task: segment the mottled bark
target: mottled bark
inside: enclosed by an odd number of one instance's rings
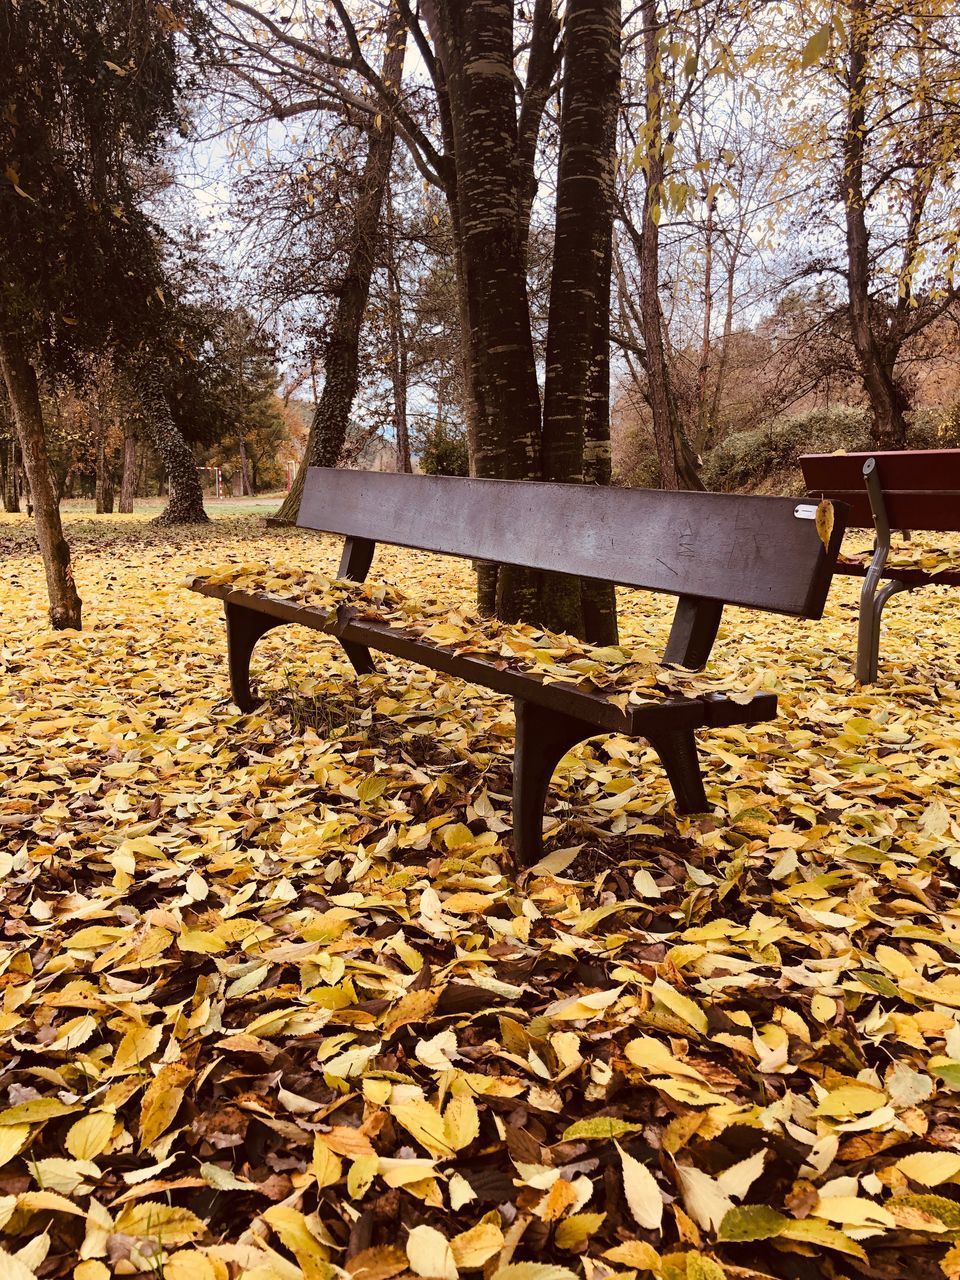
[[[123,466],[118,511],[123,514],[131,514],[134,509],[134,503],[137,475],[137,446],[136,435],[128,423],[124,436]]]
[[[340,461],[358,383],[360,337],[369,295],[384,198],[389,178],[395,133],[392,119],[385,109],[369,131],[368,150],[360,180],[354,214],[350,254],[326,344],[324,386],[311,423],[305,454],[289,491],[275,518],[281,521],[296,522],[308,466],[335,467]],[[406,41],[406,26],[396,9],[392,7],[381,74],[384,83],[396,87],[400,84]]]
[[[80,629],[82,605],[74,580],[69,547],[64,536],[56,493],[48,456],[36,374],[17,333],[0,329],[0,365],[13,411],[14,422],[30,489],[37,536],[45,572],[51,626],[57,630],[71,628]]]
[[[851,336],[874,419],[874,441],[881,448],[902,448],[906,445],[907,427],[905,416],[909,403],[895,375],[895,364],[901,345],[891,333],[882,338],[876,332],[870,293],[870,249],[865,207],[864,172],[870,16],[867,0],[853,0],[850,10],[847,97],[847,115],[843,143],[844,169],[842,184],[846,223],[848,304]]]
[[[513,5],[506,0],[472,0],[468,6],[449,0],[432,0],[423,7],[443,72],[451,119],[457,214],[454,225],[466,304],[473,404],[476,415],[471,463],[478,476],[521,480],[539,475],[540,400],[535,367],[520,222],[520,196],[518,180],[518,125],[513,66]],[[505,620],[535,619],[540,611],[538,575],[514,566],[501,566],[496,584],[496,613]]]
[[[160,525],[206,523],[209,519],[204,509],[202,486],[198,469],[192,452],[175,423],[158,374],[148,360],[140,362],[131,377],[132,388],[140,404],[145,431],[151,443],[162,459],[168,479],[168,499],[165,510],[151,522]]]
[[[683,431],[672,390],[664,338],[664,325],[660,302],[659,221],[664,195],[664,128],[663,111],[664,89],[661,55],[661,24],[657,9],[657,0],[642,0],[641,9],[644,28],[645,106],[644,136],[645,146],[645,187],[641,219],[640,244],[640,311],[644,344],[649,401],[663,487],[667,489],[702,489],[695,457]]]
[[[609,443],[609,319],[615,165],[615,141],[619,86],[620,32],[620,0],[570,0],[566,12],[561,141],[548,331],[542,437],[542,477],[549,481],[609,483]],[[541,617],[552,628],[585,636],[584,584],[571,575],[545,575],[541,588]],[[590,585],[592,639],[608,643],[616,633],[614,589],[594,583]],[[590,475],[585,474],[589,443]]]

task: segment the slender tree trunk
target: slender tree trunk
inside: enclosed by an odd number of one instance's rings
[[[736,267],[739,255],[738,249],[733,247],[727,270],[726,295],[722,341],[709,408],[706,418],[706,429],[704,435],[697,441],[698,451],[706,450],[716,442],[723,394],[725,389],[733,329],[735,302]]]
[[[560,26],[555,0],[534,0],[526,79],[518,122],[518,173],[520,204],[519,212],[521,255],[526,269],[531,212],[538,188],[535,169],[542,117],[553,88],[560,57]]]
[[[133,513],[137,478],[137,443],[136,436],[128,421],[124,435],[123,465],[120,496],[118,509],[120,513],[129,514]]]
[[[194,456],[175,423],[159,377],[148,360],[142,360],[132,374],[132,386],[142,408],[144,426],[151,443],[161,458],[168,482],[168,501],[165,510],[150,523],[161,525],[206,523],[209,519],[204,509],[202,485]]]
[[[396,444],[398,471],[405,473],[412,471],[407,405],[408,365],[408,347],[403,315],[401,290],[394,229],[394,207],[392,195],[388,185],[388,212],[386,228],[388,306],[391,350],[391,373],[394,407],[394,428]]]
[[[696,460],[682,430],[672,390],[665,348],[663,320],[659,296],[659,222],[664,196],[664,159],[663,114],[664,84],[661,60],[661,25],[656,0],[642,0],[641,9],[644,28],[646,180],[643,205],[640,251],[640,305],[646,360],[649,399],[663,487],[669,489],[699,489],[703,487],[697,474]]]
[[[241,435],[238,442],[241,468],[240,472],[241,476],[241,496],[253,496],[253,490],[251,481],[249,461],[246,450],[245,442]]]
[[[15,435],[11,434],[4,446],[3,489],[3,502],[4,510],[8,513],[19,513],[20,507],[19,476],[18,477],[19,466],[17,445]]]
[[[107,444],[107,430],[103,420],[100,402],[99,390],[94,390],[89,400],[89,412],[90,422],[97,444],[95,496],[95,514],[105,514],[112,513],[114,505],[114,492],[112,478],[110,472]]]
[[[69,547],[64,536],[47,449],[36,374],[16,333],[0,329],[0,365],[13,410],[14,420],[30,488],[37,535],[44,567],[48,592],[50,622],[54,629],[80,628],[82,605],[73,576]]]
[[[619,97],[620,35],[620,0],[570,0],[567,7],[562,118],[553,265],[550,298],[543,421],[542,472],[544,480],[609,483],[609,322],[614,196],[616,122]],[[590,639],[609,644],[616,638],[615,598],[612,586],[592,582],[589,587],[571,575],[545,575],[541,591],[541,614],[546,625],[586,636],[585,592],[590,597]]]
[[[703,312],[700,349],[696,385],[696,438],[698,448],[702,448],[711,430],[710,417],[711,400],[708,393],[708,384],[712,350],[714,228],[715,194],[709,186],[705,197],[706,207],[704,279],[703,284]]]
[[[847,119],[844,134],[844,170],[842,182],[848,256],[847,273],[849,313],[852,340],[857,355],[864,387],[873,413],[875,443],[882,448],[902,448],[906,445],[907,427],[905,416],[909,403],[893,372],[901,343],[879,340],[875,332],[870,295],[870,253],[863,183],[870,23],[869,0],[852,0],[850,8],[847,99]]]
[[[353,225],[350,257],[327,340],[324,386],[311,423],[305,454],[296,476],[276,518],[291,523],[297,519],[308,466],[334,467],[339,463],[358,386],[359,344],[369,293],[384,197],[389,177],[394,141],[394,124],[385,112],[370,130],[367,155],[360,180]],[[381,77],[388,85],[399,86],[405,53],[406,25],[396,9],[391,7]]]

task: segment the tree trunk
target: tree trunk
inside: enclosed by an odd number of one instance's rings
[[[910,404],[894,373],[901,343],[879,339],[875,333],[870,294],[870,256],[863,184],[870,23],[869,0],[852,0],[850,11],[847,98],[847,116],[843,145],[844,167],[842,190],[846,218],[848,303],[852,342],[856,351],[864,387],[870,402],[874,420],[873,439],[879,448],[897,449],[905,447],[907,434],[905,414]]]
[[[715,196],[712,186],[708,186],[705,196],[706,211],[704,254],[703,309],[700,350],[696,383],[696,429],[695,438],[698,449],[702,449],[711,431],[710,411],[712,402],[708,392],[708,384],[712,351],[714,228],[714,216]]]
[[[107,449],[107,431],[103,421],[100,405],[99,391],[95,390],[89,399],[89,413],[90,423],[97,445],[96,469],[95,504],[96,514],[107,514],[113,512],[114,502],[114,493]]]
[[[128,422],[125,428],[124,439],[123,466],[119,504],[118,509],[120,513],[129,514],[133,513],[137,476],[137,443],[136,436]]]
[[[561,148],[559,164],[553,266],[550,296],[542,443],[542,476],[549,481],[609,483],[609,322],[617,110],[619,98],[620,34],[620,0],[570,0],[566,12]],[[571,575],[545,575],[541,589],[541,615],[545,625],[605,644],[617,638],[613,586],[596,583],[586,584]],[[590,600],[588,635],[585,596]]]
[[[314,413],[303,460],[276,518],[293,524],[298,516],[308,466],[335,467],[340,460],[358,383],[360,337],[369,294],[384,195],[389,177],[394,141],[394,125],[385,112],[369,131],[369,145],[356,200],[350,256],[327,341],[324,387]],[[400,85],[406,42],[406,25],[397,10],[391,7],[381,78],[391,86]]]
[[[20,513],[20,502],[17,447],[15,435],[11,435],[4,445],[3,486],[3,502],[4,510],[8,513]]]
[[[663,487],[669,489],[702,489],[695,458],[682,430],[671,386],[664,341],[663,320],[659,297],[659,222],[664,196],[663,78],[660,47],[661,29],[656,0],[642,0],[641,9],[644,28],[646,181],[643,202],[640,253],[640,307],[645,351],[649,401]]]
[[[49,603],[50,622],[54,629],[80,628],[82,604],[77,592],[72,570],[69,547],[64,536],[47,450],[36,373],[28,359],[17,334],[0,330],[0,364],[13,410],[14,420],[30,489],[37,535],[45,572]]]
[[[394,209],[392,194],[388,187],[388,214],[386,228],[388,304],[391,352],[391,373],[394,407],[394,428],[396,444],[398,472],[406,473],[412,472],[407,403],[408,371],[408,348],[402,308],[402,297],[393,221]]]
[[[471,466],[478,476],[518,480],[536,478],[540,472],[540,407],[528,303],[520,212],[518,128],[513,61],[513,7],[498,0],[472,0],[468,6],[451,0],[432,0],[422,7],[437,50],[449,99],[455,177],[450,188],[456,192],[451,214],[466,305],[472,397],[476,415]],[[505,564],[496,576],[496,613],[502,620],[537,619],[539,611],[539,575]]]
[[[168,501],[164,511],[150,523],[159,525],[206,523],[209,519],[204,509],[202,485],[194,456],[175,423],[158,375],[148,360],[142,360],[132,374],[133,389],[142,408],[144,426],[151,443],[163,462],[168,482]]]
[[[249,462],[244,439],[240,437],[238,442],[239,446],[239,455],[241,467],[240,471],[241,477],[241,496],[253,496],[253,489],[251,480]]]

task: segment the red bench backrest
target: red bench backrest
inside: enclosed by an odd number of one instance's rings
[[[849,527],[873,528],[873,518],[863,476],[863,464],[870,458],[875,458],[890,525],[895,530],[960,531],[960,449],[947,449],[804,455],[799,460],[808,492],[813,496],[846,503],[849,508],[847,523]]]

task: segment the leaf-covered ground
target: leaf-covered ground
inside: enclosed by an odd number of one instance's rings
[[[242,520],[171,536],[129,518],[70,521],[88,630],[55,635],[46,628],[41,575],[25,519],[0,518],[0,992],[0,1278],[160,1275],[170,1280],[388,1280],[405,1275],[516,1280],[878,1277],[917,1280],[960,1275],[960,593],[937,589],[895,599],[887,610],[880,684],[859,692],[851,675],[857,581],[838,579],[822,625],[730,610],[710,670],[733,688],[777,690],[782,714],[775,723],[702,736],[711,816],[677,820],[661,769],[642,742],[599,738],[565,759],[555,780],[547,858],[521,877],[509,857],[510,706],[494,696],[388,659],[358,686],[333,640],[285,627],[260,642],[254,664],[270,701],[245,718],[228,703],[220,609],[181,585],[190,572],[232,558],[331,570],[335,543]],[[407,592],[446,592],[453,607],[472,598],[469,565],[385,550],[373,574]],[[624,592],[623,638],[646,648],[664,643],[670,602]]]

